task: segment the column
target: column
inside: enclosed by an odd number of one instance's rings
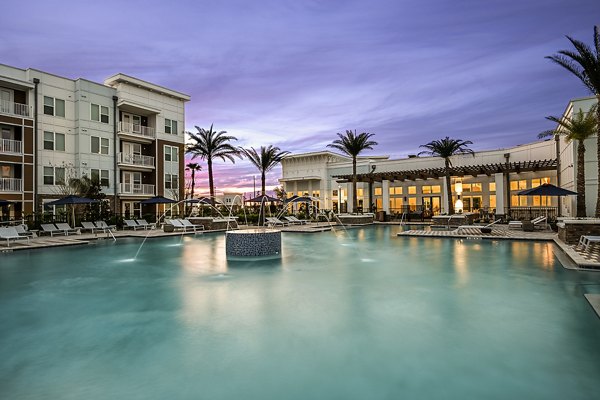
[[[354,196],[353,193],[352,182],[348,182],[346,185],[347,197],[347,211],[348,213],[352,213],[354,208],[353,201]]]
[[[390,181],[388,180],[383,180],[382,183],[382,208],[388,215],[390,212],[390,198],[389,193]]]
[[[442,177],[442,194],[441,198],[442,202],[441,207],[441,213],[444,214],[448,214],[449,212],[448,208],[447,183],[445,177]]]
[[[511,200],[505,198],[506,192],[506,188],[505,181],[503,172],[494,174],[496,189],[496,215],[504,215],[505,209],[507,202]]]

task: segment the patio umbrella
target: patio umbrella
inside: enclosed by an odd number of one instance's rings
[[[168,204],[177,203],[177,201],[167,198],[163,196],[156,196],[140,201],[140,204],[148,205],[151,204]]]
[[[69,195],[57,200],[46,203],[45,206],[69,205],[88,204],[97,203],[101,202],[99,200],[73,195]],[[72,222],[75,226],[75,208],[71,206],[72,210]]]
[[[555,186],[549,183],[545,183],[541,185],[534,188],[524,190],[517,193],[520,196],[558,196],[577,195],[577,193],[570,190]],[[546,223],[547,221],[547,210],[546,212]]]
[[[294,195],[290,197],[285,200],[284,203],[288,203],[292,202],[297,198],[300,196]]]
[[[252,203],[274,202],[281,202],[281,200],[267,195],[260,195],[256,197],[248,200],[245,200],[245,202]]]
[[[6,200],[0,199],[0,206],[5,206],[13,203],[11,202]]]

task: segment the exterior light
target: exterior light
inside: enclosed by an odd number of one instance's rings
[[[458,198],[455,203],[455,212],[458,213],[462,213],[463,211],[463,203],[461,199],[460,200],[460,195],[458,195]]]
[[[460,180],[455,183],[455,191],[459,196],[463,191],[462,180],[461,182]]]

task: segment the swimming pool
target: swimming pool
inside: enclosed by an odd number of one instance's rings
[[[586,292],[600,293],[600,273],[567,271],[555,260],[550,244],[503,241],[479,241],[394,237],[398,227],[372,227],[335,233],[284,234],[282,259],[257,262],[227,262],[222,234],[147,240],[137,260],[131,261],[141,241],[121,239],[115,244],[106,241],[93,245],[0,255],[0,399],[310,399],[465,398],[590,399],[600,393],[600,321],[582,295]]]

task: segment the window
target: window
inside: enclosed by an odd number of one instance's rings
[[[523,196],[513,195],[511,197],[511,207],[516,207],[520,206],[524,207],[527,206],[527,196]]]
[[[178,154],[179,150],[178,147],[165,145],[164,148],[164,153],[165,161],[179,162],[178,161]]]
[[[59,167],[44,167],[43,172],[43,181],[45,185],[61,185],[65,183],[65,168]]]
[[[312,197],[319,198],[320,198],[320,191],[318,190],[316,190],[312,192]]]
[[[402,208],[403,204],[403,199],[401,198],[390,198],[390,207],[391,211],[395,210],[399,210]]]
[[[374,188],[374,195],[377,196],[381,196],[382,194],[382,189],[381,187],[378,187]]]
[[[109,123],[109,108],[105,106],[101,106],[96,104],[91,104],[91,120],[96,121],[98,121],[104,123]]]
[[[101,186],[105,187],[109,187],[109,170],[93,169],[91,169],[91,179],[93,180],[97,180],[100,184]]]
[[[44,150],[48,150],[65,151],[65,135],[63,134],[46,131],[44,131],[44,142],[43,146]]]
[[[541,184],[550,183],[550,178],[548,177],[545,177],[541,178],[531,179],[531,188],[534,188],[540,186]]]
[[[496,183],[494,182],[490,182],[489,185],[489,191],[491,192],[495,192],[496,190]]]
[[[496,195],[490,195],[489,198],[489,207],[495,209],[496,207]]]
[[[527,188],[527,180],[520,180],[518,181],[511,181],[510,184],[510,189],[514,191],[515,190],[523,190]]]
[[[165,133],[177,135],[177,121],[168,119],[165,118]]]
[[[96,154],[103,154],[108,155],[109,153],[109,139],[107,138],[102,138],[94,136],[91,136],[91,153]]]
[[[470,188],[472,192],[481,192],[482,190],[482,184],[480,183],[472,183]]]
[[[333,190],[332,192],[332,196],[335,197],[339,196],[338,195],[338,190]],[[288,197],[291,197],[291,195],[290,193]]]
[[[411,194],[416,194],[416,186],[409,186],[408,188],[408,192],[409,196]]]
[[[165,174],[165,189],[178,189],[178,175],[170,174]]]
[[[357,197],[362,197],[364,192],[362,188],[357,188]]]
[[[390,187],[389,190],[389,194],[392,195],[402,195],[403,191],[403,188],[401,187]]]
[[[65,117],[65,101],[60,99],[56,99],[52,97],[44,96],[44,114],[56,116]]]
[[[422,193],[425,194],[439,194],[441,191],[441,186],[439,185],[425,185],[427,186],[422,186]]]

